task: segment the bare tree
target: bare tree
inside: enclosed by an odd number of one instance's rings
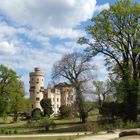
[[[113,94],[114,96],[114,90],[112,86],[111,85],[111,81],[109,80],[105,80],[107,81],[93,81],[93,84],[95,89],[93,93],[97,96],[98,100],[97,98],[98,102],[99,109],[103,108],[102,107],[102,104],[110,98],[112,99],[110,100],[114,100]]]
[[[84,90],[83,85],[86,82],[90,80],[94,77],[92,73],[95,68],[95,66],[91,65],[88,61],[86,57],[85,57],[80,53],[75,52],[73,53],[64,55],[60,60],[55,63],[53,67],[52,78],[55,79],[64,78],[68,80],[75,89],[76,93],[76,99],[78,106],[80,115],[83,123],[84,121],[85,123],[85,117],[81,117],[86,115],[84,113],[83,99],[84,101],[83,96],[82,94]]]

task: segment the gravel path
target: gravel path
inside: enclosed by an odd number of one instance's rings
[[[54,133],[40,134],[34,134],[20,135],[1,135],[0,138],[11,138],[18,137],[16,138],[23,137],[48,137],[46,136],[50,137],[53,136],[51,137],[56,136],[72,136],[76,135],[74,136],[79,135],[85,135],[85,132],[76,132],[74,133]],[[88,133],[87,131],[87,134],[90,134],[90,132]]]
[[[119,137],[119,136],[118,132],[117,134],[108,134],[102,135],[98,135],[94,136],[96,135],[91,136],[83,137],[76,139],[79,140],[112,140]]]
[[[56,136],[70,136],[79,135],[83,135],[83,137],[76,139],[79,140],[111,140],[115,138],[118,138],[118,133],[116,134],[109,134],[97,135],[89,136],[85,136],[85,133],[80,132],[78,133],[56,133],[50,134],[52,133],[48,134],[38,134],[24,135],[6,135],[0,136],[0,138],[13,138],[16,137],[17,138],[26,137],[24,138],[29,137],[48,137],[46,136],[50,137],[53,136],[51,137]]]

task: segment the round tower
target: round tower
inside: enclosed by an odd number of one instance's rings
[[[29,74],[30,78],[30,82],[29,80],[30,86],[30,90],[29,88],[30,94],[30,113],[31,113],[33,109],[37,108],[41,109],[42,112],[42,107],[40,106],[40,102],[43,98],[44,90],[44,73],[39,69],[41,68],[36,68],[35,67],[34,72],[32,72]]]

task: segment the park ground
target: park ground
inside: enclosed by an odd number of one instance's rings
[[[80,118],[62,119],[54,119],[56,126],[54,130],[51,130],[48,132],[47,133],[43,127],[37,127],[33,125],[29,125],[30,122],[26,121],[28,120],[18,120],[18,122],[16,123],[12,123],[12,118],[9,116],[6,121],[2,119],[4,118],[0,118],[0,140],[76,140],[74,139],[81,140],[124,140],[139,140],[139,137],[135,136],[131,137],[118,138],[118,134],[119,132],[115,134],[95,134],[91,131],[89,129],[89,124],[93,123],[93,122],[97,121],[98,115],[99,114],[95,111],[93,112],[91,112],[88,118],[88,123],[86,124],[82,124],[79,119]],[[114,139],[117,138],[119,139]],[[13,136],[14,134],[14,138]]]

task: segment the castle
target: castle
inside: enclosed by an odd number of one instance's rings
[[[59,107],[62,105],[70,106],[74,104],[75,100],[75,91],[73,87],[69,84],[65,83],[61,83],[56,85],[52,88],[48,87],[46,90],[44,87],[44,79],[45,75],[44,74],[40,69],[41,68],[35,68],[34,71],[29,74],[30,78],[29,82],[30,84],[30,90],[29,88],[30,96],[30,115],[35,108],[39,108],[42,112],[43,111],[41,105],[40,106],[40,101],[43,99],[51,99],[51,101],[52,107],[54,112],[53,115],[58,115],[59,111]]]

